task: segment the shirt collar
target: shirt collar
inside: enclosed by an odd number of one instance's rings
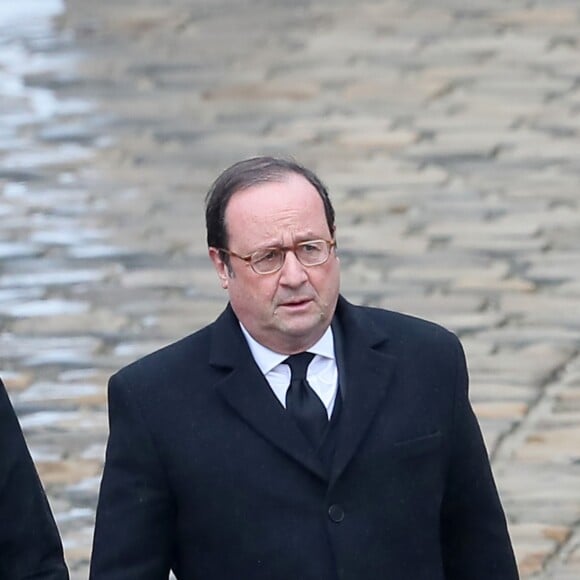
[[[265,375],[271,371],[278,365],[282,363],[288,356],[274,351],[257,342],[249,333],[242,323],[239,322],[242,331],[255,361],[263,374]],[[323,335],[308,351],[326,358],[335,360],[334,345],[334,339],[330,325],[326,330]]]

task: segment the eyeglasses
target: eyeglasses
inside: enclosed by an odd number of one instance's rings
[[[284,263],[287,251],[292,251],[295,255],[297,259],[303,266],[308,267],[320,265],[326,262],[330,255],[331,248],[336,247],[336,242],[319,239],[302,242],[290,247],[276,247],[260,249],[246,256],[242,256],[234,252],[223,249],[219,250],[228,255],[236,257],[246,262],[250,265],[254,272],[263,275],[275,273],[281,269]]]

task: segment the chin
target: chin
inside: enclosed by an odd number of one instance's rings
[[[312,336],[316,336],[316,341],[323,333],[326,327],[321,322],[320,318],[318,318],[314,321],[309,321],[309,324],[303,323],[287,324],[284,329],[287,334],[291,336],[307,339]]]

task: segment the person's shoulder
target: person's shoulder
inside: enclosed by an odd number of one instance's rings
[[[449,333],[449,330],[438,322],[420,317],[412,314],[378,307],[363,306],[359,308],[366,310],[369,316],[379,318],[388,323],[420,330],[428,330],[434,332],[438,332]]]
[[[386,333],[392,338],[397,338],[429,340],[457,343],[458,339],[455,333],[439,323],[434,321],[425,319],[408,313],[371,306],[349,305],[361,323],[368,328],[374,328]]]
[[[185,373],[189,374],[195,368],[208,360],[211,324],[162,347],[126,365],[115,373],[114,378],[124,380],[157,381],[168,375],[175,377]]]

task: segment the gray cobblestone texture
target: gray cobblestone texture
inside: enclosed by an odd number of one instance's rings
[[[483,0],[430,2],[399,0],[202,1],[102,0],[25,0],[0,7],[0,366],[58,520],[73,580],[86,578],[107,427],[105,390],[108,376],[120,366],[209,322],[226,302],[206,255],[202,204],[205,191],[220,170],[238,159],[257,154],[291,155],[320,173],[332,192],[337,211],[344,294],[354,301],[400,310],[440,322],[458,333],[464,342],[471,373],[471,398],[480,419],[507,514],[523,579],[580,579],[580,8],[576,1]]]

